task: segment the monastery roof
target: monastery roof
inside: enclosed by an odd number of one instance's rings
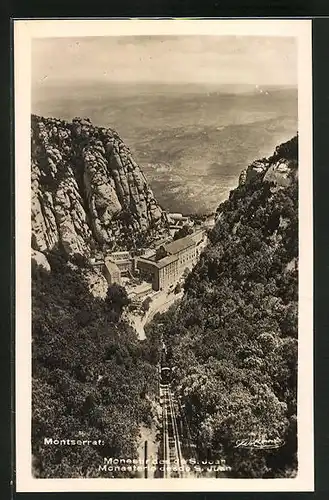
[[[164,257],[165,258],[159,260],[156,262],[155,263],[156,267],[161,268],[165,267],[173,262],[177,261],[178,260],[178,256],[176,255],[171,255]]]
[[[167,253],[169,253],[173,255],[178,253],[190,247],[195,245],[195,241],[191,236],[187,236],[174,241],[173,241],[167,244],[162,245]]]
[[[148,258],[139,257],[138,261],[142,262],[146,262],[159,269],[165,267],[173,262],[177,261],[178,260],[178,256],[176,255],[169,255],[157,261],[152,260]]]

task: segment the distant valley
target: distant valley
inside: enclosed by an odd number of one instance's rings
[[[216,210],[218,203],[227,198],[228,192],[236,186],[239,173],[254,159],[269,155],[278,144],[290,138],[297,130],[297,90],[292,88],[279,88],[257,89],[250,87],[234,87],[217,88],[196,86],[164,85],[95,85],[86,87],[64,88],[60,86],[35,88],[32,97],[32,112],[44,116],[52,116],[70,120],[76,116],[87,117],[96,125],[115,128],[130,149],[136,161],[143,169],[157,199],[164,208],[172,211],[193,212],[210,212]]]

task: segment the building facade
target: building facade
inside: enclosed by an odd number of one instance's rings
[[[119,252],[114,252],[108,255],[108,259],[110,259],[119,268],[121,275],[128,275],[134,272],[134,260],[129,251],[117,251]]]
[[[141,277],[151,282],[154,290],[158,290],[165,289],[177,282],[182,275],[185,269],[191,270],[195,263],[198,257],[197,246],[197,242],[190,236],[162,245],[157,249],[154,256],[148,258],[142,257],[137,260],[137,268],[139,269]]]
[[[105,259],[103,270],[103,273],[109,285],[113,285],[115,283],[121,285],[121,274],[120,270],[116,264],[109,259]]]
[[[137,268],[139,269],[141,278],[142,278],[152,283],[152,288],[158,291],[167,288],[179,278],[178,265],[178,258],[175,256],[169,256],[157,261],[150,259],[143,258],[139,258],[137,262]]]
[[[157,260],[161,259],[167,256],[176,256],[178,259],[178,273],[183,273],[186,268],[191,269],[195,262],[197,256],[196,249],[196,243],[195,239],[191,236],[187,236],[177,240],[161,246],[157,249],[156,256]]]

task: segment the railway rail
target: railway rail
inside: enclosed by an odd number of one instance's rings
[[[162,434],[163,476],[165,478],[180,478],[184,477],[183,466],[183,460],[181,448],[180,437],[177,421],[177,417],[176,406],[175,406],[169,384],[163,385],[160,385],[160,395],[162,403]]]

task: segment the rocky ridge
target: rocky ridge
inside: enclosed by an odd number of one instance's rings
[[[113,129],[93,126],[89,119],[75,118],[71,123],[55,118],[45,118],[32,115],[31,126],[31,178],[32,248],[34,252],[47,252],[59,246],[67,255],[80,254],[87,257],[95,250],[100,248],[119,249],[134,248],[146,244],[157,233],[167,233],[167,215],[158,204],[142,171],[132,157],[129,149]]]
[[[297,175],[297,164],[296,159],[298,151],[298,136],[297,136],[277,147],[273,155],[268,158],[265,158],[255,161],[244,170],[241,173],[239,179],[239,186],[240,186],[250,183],[256,179],[262,178],[263,182],[267,182],[272,184],[274,189],[279,189],[288,187]]]

